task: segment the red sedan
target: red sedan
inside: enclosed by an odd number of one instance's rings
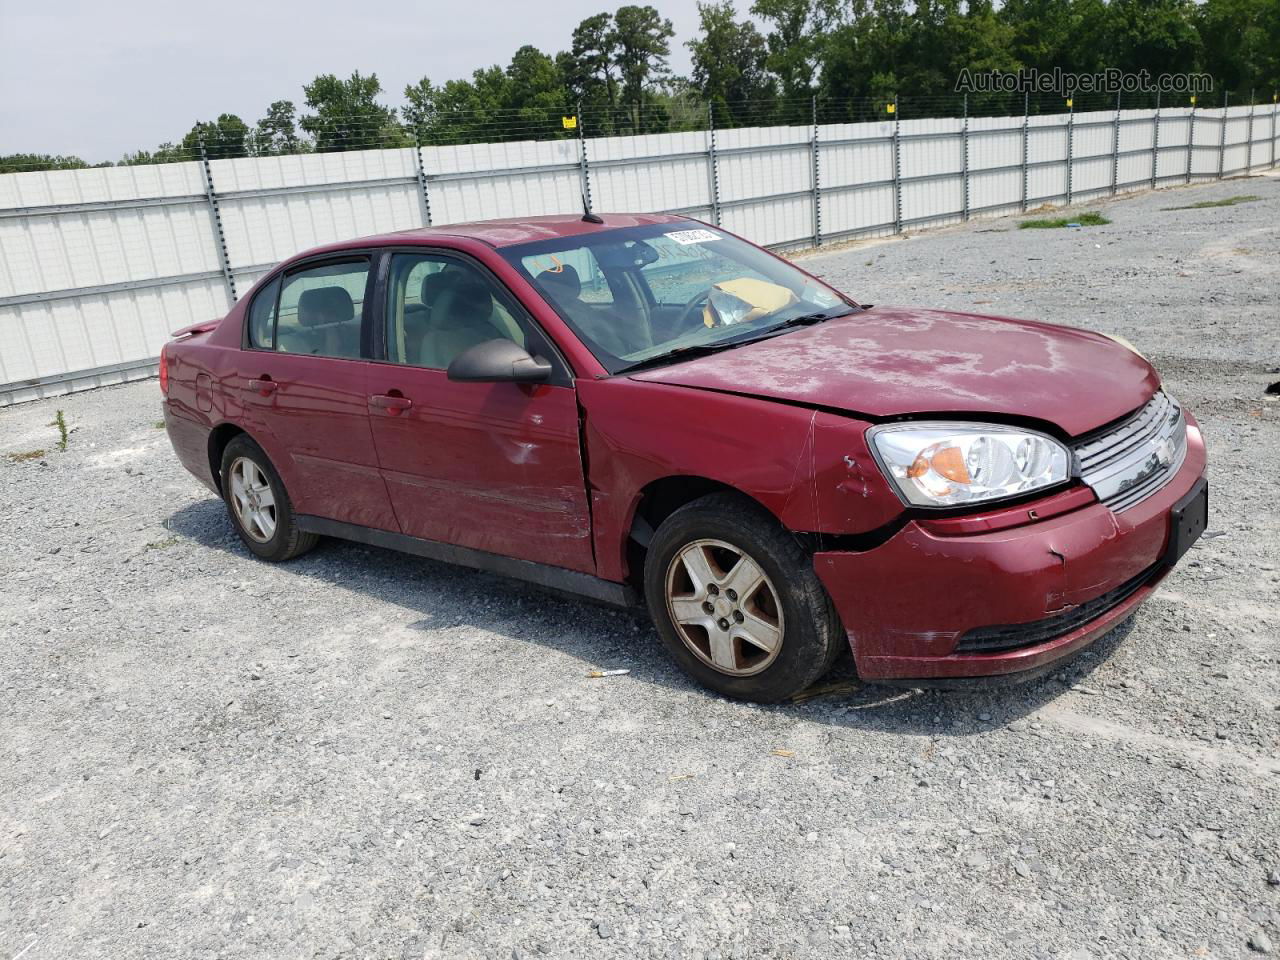
[[[615,604],[646,603],[665,647],[690,675],[725,695],[763,701],[785,699],[820,678],[848,643],[862,678],[919,685],[1038,675],[1130,615],[1202,532],[1207,517],[1206,453],[1195,419],[1164,391],[1153,368],[1130,348],[1099,334],[1042,323],[922,309],[862,305],[797,267],[718,228],[674,216],[545,217],[414,230],[332,245],[297,256],[270,272],[224,319],[181,330],[162,352],[160,375],[168,433],[182,464],[222,498],[246,548],[267,561],[289,560],[329,535],[482,568]]]

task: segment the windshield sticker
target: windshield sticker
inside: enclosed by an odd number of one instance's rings
[[[683,245],[697,244],[718,241],[719,237],[711,231],[703,229],[692,229],[688,230],[665,233],[665,237]]]

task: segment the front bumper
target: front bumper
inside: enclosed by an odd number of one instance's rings
[[[928,682],[981,677],[1003,677],[1013,681],[1038,675],[1083,648],[1129,616],[1152,592],[1171,567],[1163,561],[1170,536],[1170,510],[1202,479],[1206,464],[1205,448],[1196,422],[1188,415],[1187,455],[1176,475],[1158,492],[1116,514],[1085,490],[1047,499],[1063,512],[1050,516],[1035,503],[1017,509],[1021,523],[1008,527],[1009,508],[955,522],[912,520],[884,543],[864,552],[820,551],[814,558],[816,572],[828,591],[848,633],[859,675],[867,680]],[[1062,622],[1065,631],[1050,638],[994,652],[956,652],[963,634],[997,626],[1042,625],[1047,621]],[[1093,605],[1103,611],[1082,623],[1072,612]],[[1106,603],[1108,593],[1121,599]]]

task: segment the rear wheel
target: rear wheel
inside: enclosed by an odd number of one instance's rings
[[[248,549],[261,559],[276,562],[288,560],[314,547],[318,540],[317,535],[298,530],[291,502],[283,483],[265,453],[252,439],[244,434],[234,437],[224,450],[221,467],[221,486],[230,517],[240,537]]]
[[[678,664],[702,684],[728,696],[762,702],[776,702],[800,692],[828,671],[847,643],[837,615],[805,552],[775,520],[757,505],[731,494],[714,494],[690,503],[673,513],[659,528],[650,545],[645,564],[645,588],[648,605],[662,641]]]

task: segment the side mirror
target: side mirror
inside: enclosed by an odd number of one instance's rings
[[[493,339],[473,346],[459,354],[450,364],[447,370],[447,379],[465,382],[510,382],[529,383],[544,382],[551,377],[553,370],[551,363],[545,359],[533,357],[519,345],[508,339]]]

